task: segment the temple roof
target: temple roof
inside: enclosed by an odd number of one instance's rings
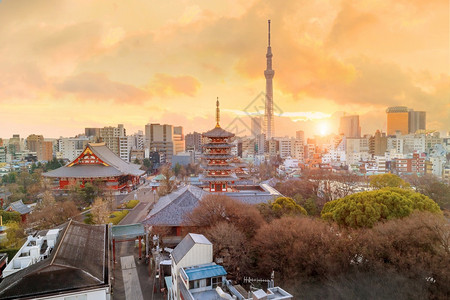
[[[202,136],[210,138],[215,138],[213,137],[222,138],[233,137],[236,135],[223,129],[219,126],[217,126],[211,130],[206,132],[202,134]]]
[[[108,258],[107,225],[87,225],[73,221],[65,225],[63,231],[55,246],[49,257],[6,277],[0,284],[0,299],[34,298],[39,295],[43,296],[55,293],[65,293],[87,289],[97,288],[101,286],[107,286],[109,281],[108,268]]]
[[[43,174],[44,177],[52,177],[59,178],[63,177],[74,178],[91,178],[112,177],[124,175],[142,176],[146,171],[140,170],[140,165],[131,164],[124,161],[113,152],[103,143],[88,143],[82,154],[66,166],[61,167],[55,170],[50,171]],[[88,152],[91,152],[99,159],[104,163],[92,164],[85,164],[79,163],[79,159]]]
[[[187,185],[159,199],[158,201],[142,223],[149,225],[179,226],[183,224],[185,214],[191,212],[194,208],[198,206],[200,199],[208,193],[202,189],[191,185]]]

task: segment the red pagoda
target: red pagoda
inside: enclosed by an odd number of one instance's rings
[[[59,179],[59,189],[68,189],[69,183],[77,183],[83,188],[86,182],[101,181],[107,189],[120,191],[125,190],[131,190],[131,187],[139,183],[139,179],[145,172],[137,165],[128,163],[122,160],[103,143],[89,143],[83,151],[77,158],[67,165],[43,174],[43,177]]]
[[[203,145],[203,154],[205,174],[199,179],[208,184],[209,192],[227,192],[232,191],[231,185],[238,179],[233,172],[234,166],[228,161],[234,157],[231,153],[231,148],[234,146],[230,144],[230,139],[234,137],[234,134],[221,128],[219,123],[220,117],[219,101],[217,99],[216,106],[216,124],[215,128],[202,134],[202,137],[208,139],[208,143]]]

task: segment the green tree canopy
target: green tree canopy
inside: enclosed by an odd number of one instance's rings
[[[276,218],[280,218],[284,216],[307,215],[307,211],[301,206],[297,203],[292,198],[286,197],[278,197],[274,202],[264,203],[260,204],[259,208],[262,215],[268,220]]]
[[[410,187],[409,183],[408,183],[396,175],[388,173],[389,174],[374,175],[370,177],[370,186],[374,188],[379,189],[387,187],[409,188]]]
[[[371,227],[379,221],[405,217],[410,215],[414,210],[423,211],[429,211],[433,213],[442,213],[436,202],[424,195],[413,191],[399,188],[384,188],[379,190],[357,193],[326,203],[321,213],[322,218],[326,220],[332,220],[336,222],[340,225],[344,225],[352,227]]]

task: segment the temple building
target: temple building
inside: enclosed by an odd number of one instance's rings
[[[116,191],[128,191],[132,190],[133,186],[137,185],[141,176],[146,172],[141,170],[139,165],[131,164],[124,161],[107,147],[104,143],[89,143],[78,157],[67,165],[57,169],[44,173],[43,176],[47,178],[58,179],[58,189],[64,190],[69,188],[69,184],[78,183],[82,188],[88,182],[100,182],[104,184],[105,188]]]
[[[203,166],[205,172],[200,179],[202,182],[207,183],[207,187],[210,192],[229,192],[233,191],[232,186],[238,178],[233,171],[235,167],[228,161],[235,157],[231,153],[231,148],[234,146],[230,143],[230,139],[234,137],[234,134],[225,130],[220,127],[220,115],[219,102],[217,99],[216,106],[216,126],[211,130],[202,134],[202,137],[207,139],[208,143],[203,145],[203,158],[205,162]]]

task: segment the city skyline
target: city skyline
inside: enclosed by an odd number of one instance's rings
[[[33,133],[48,137],[73,136],[82,132],[85,127],[102,127],[123,123],[130,133],[142,130],[147,123],[182,125],[185,132],[206,131],[214,117],[213,108],[217,95],[221,102],[223,124],[231,123],[236,117],[243,118],[257,110],[244,111],[246,105],[264,90],[265,50],[267,46],[267,19],[277,24],[272,29],[272,49],[274,53],[274,101],[283,113],[276,121],[277,136],[294,135],[296,130],[304,130],[307,135],[331,133],[343,112],[360,115],[362,133],[373,133],[378,129],[386,131],[386,107],[403,105],[427,113],[427,128],[448,131],[450,126],[448,93],[450,89],[448,35],[448,2],[442,1],[400,1],[393,5],[383,0],[360,4],[348,0],[338,3],[299,3],[287,0],[283,6],[258,1],[210,2],[169,3],[132,1],[125,4],[100,1],[94,3],[79,1],[5,1],[0,2],[0,37],[7,42],[0,45],[0,96],[1,108],[0,137],[9,138],[17,132],[23,137]]]

